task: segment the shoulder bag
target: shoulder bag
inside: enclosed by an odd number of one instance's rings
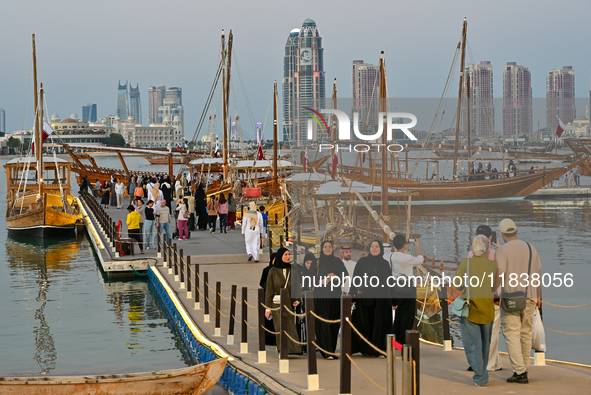
[[[455,298],[452,304],[452,312],[458,316],[458,317],[462,317],[467,318],[469,315],[470,291],[469,283],[470,273],[470,259],[468,256],[467,261],[467,272],[468,284],[464,284],[467,289],[467,299],[465,300],[459,296]]]
[[[529,281],[525,291],[519,291],[508,293],[503,292],[501,302],[501,306],[505,312],[519,312],[524,310],[526,306],[528,287],[529,289]],[[531,263],[532,259],[532,254],[531,245],[527,243],[529,250],[528,280],[530,280]]]
[[[273,303],[276,304],[280,304],[281,302],[281,300],[280,295],[274,295],[273,299]],[[285,289],[287,286],[291,272],[291,269],[287,275],[287,276],[285,284],[283,288]]]

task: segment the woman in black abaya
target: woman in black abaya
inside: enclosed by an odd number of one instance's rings
[[[265,327],[269,330],[265,332],[265,345],[276,345],[276,337],[271,332],[275,332],[273,319],[271,316],[271,319],[265,320]],[[265,291],[264,296],[264,300],[266,297],[266,291],[267,281],[270,269],[273,267],[275,258],[277,253],[273,253],[270,257],[270,261],[268,266],[263,269],[261,277],[259,284],[264,291]]]
[[[354,271],[350,294],[352,295],[355,306],[352,317],[352,323],[366,339],[381,350],[386,351],[386,339],[392,325],[392,293],[386,282],[391,273],[390,265],[383,257],[384,251],[382,243],[375,239],[370,245],[370,254],[358,261]],[[383,357],[353,331],[352,335],[353,353],[360,352],[365,355]]]
[[[207,225],[207,213],[206,208],[207,204],[206,199],[206,195],[203,186],[203,184],[199,184],[195,193],[195,213],[198,217],[197,222],[197,228],[202,231],[206,229]]]
[[[318,258],[317,276],[315,281],[314,298],[314,310],[317,315],[328,320],[335,320],[340,318],[340,300],[342,293],[341,282],[344,276],[348,276],[346,268],[341,260],[333,255],[333,244],[329,241],[325,241],[322,245],[319,260]],[[331,353],[335,353],[340,325],[339,323],[331,324],[316,319],[315,324],[317,344],[323,349]],[[339,287],[331,288],[331,277],[339,277]],[[335,359],[335,357],[320,351],[322,355],[325,359]],[[338,282],[334,280],[335,286]]]

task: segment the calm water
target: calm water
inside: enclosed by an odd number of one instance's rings
[[[180,368],[192,364],[187,351],[173,329],[146,281],[138,280],[104,281],[86,234],[74,239],[43,244],[33,239],[25,240],[8,238],[3,217],[0,222],[0,376],[19,375],[64,375],[133,372]],[[0,184],[0,212],[6,212],[5,186]]]

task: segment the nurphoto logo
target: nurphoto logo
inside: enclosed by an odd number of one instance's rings
[[[359,114],[356,110],[353,114],[352,130],[355,136],[358,140],[367,141],[372,141],[380,139],[384,132],[384,122],[386,126],[386,136],[388,141],[393,141],[394,130],[399,129],[411,140],[418,140],[409,129],[413,127],[417,124],[417,120],[416,116],[410,113],[394,112],[378,112],[378,128],[376,134],[364,134],[359,131]],[[313,122],[316,121],[320,128],[324,125],[327,131],[329,130],[327,123],[322,114],[330,114],[336,116],[338,123],[338,141],[351,141],[351,124],[350,119],[344,111],[333,109],[321,109],[319,113],[311,108],[306,107],[307,110],[311,111],[307,124],[307,134],[308,140],[313,140]],[[395,143],[391,144],[368,143],[354,144],[324,144],[319,144],[319,152],[336,149],[336,151],[361,152],[369,152],[373,146],[379,152],[383,147],[390,152],[402,152],[403,146]],[[406,118],[411,120],[407,123],[394,122]]]

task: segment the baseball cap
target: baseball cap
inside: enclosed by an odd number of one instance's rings
[[[513,233],[517,231],[517,228],[513,220],[506,218],[500,222],[499,227],[499,231],[504,234]]]

